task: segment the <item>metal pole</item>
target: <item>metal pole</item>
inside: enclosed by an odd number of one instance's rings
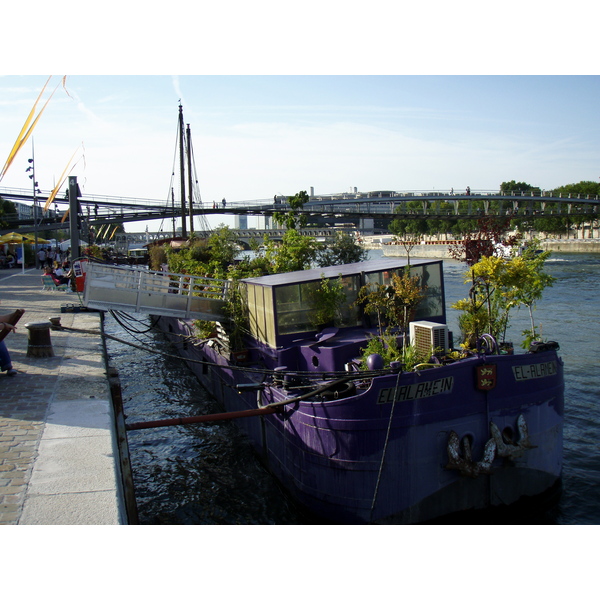
[[[188,181],[189,207],[190,229],[190,235],[194,234],[193,219],[193,193],[192,180],[191,157],[191,135],[190,126],[188,123],[187,128],[187,143],[188,165]]]
[[[69,198],[69,219],[70,231],[71,253],[70,257],[71,261],[80,256],[79,217],[77,191],[78,191],[77,176],[69,176],[69,186],[68,190]]]
[[[34,256],[36,268],[40,269],[39,258],[37,254],[38,250],[38,234],[37,211],[37,190],[36,192],[37,184],[35,174],[35,167],[34,146],[33,137],[32,140],[32,163],[33,185],[33,208],[34,230]]]
[[[173,188],[171,188],[172,202],[172,214],[175,215],[175,205],[174,192]],[[176,220],[174,215],[172,219],[173,231],[173,238],[177,237],[176,236]]]
[[[187,218],[185,204],[185,178],[184,155],[184,127],[182,107],[180,103],[179,108],[179,127],[180,131],[179,134],[180,166],[181,201],[182,229],[182,234],[183,238],[187,238],[186,220]]]

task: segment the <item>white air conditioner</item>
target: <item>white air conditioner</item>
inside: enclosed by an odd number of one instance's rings
[[[426,353],[430,353],[435,350],[441,349],[445,351],[449,349],[449,335],[447,325],[426,321],[412,321],[409,326],[410,343],[417,349]]]

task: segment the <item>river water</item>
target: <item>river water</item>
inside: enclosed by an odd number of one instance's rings
[[[256,459],[249,444],[231,421],[133,431],[127,433],[140,523],[147,524],[303,524],[307,522]],[[545,338],[559,342],[565,366],[565,411],[563,493],[558,507],[548,514],[531,518],[532,523],[561,524],[600,524],[600,391],[598,387],[598,367],[594,352],[595,344],[600,338],[600,326],[595,307],[600,291],[600,257],[596,254],[554,253],[547,263],[547,271],[558,280],[546,290],[533,315]],[[129,422],[222,412],[179,358],[167,355],[174,351],[159,334],[148,330],[151,324],[149,319],[117,321],[107,313],[106,333],[158,352],[154,353],[109,340],[107,344],[111,364],[117,368],[121,379],[125,414]],[[465,265],[449,260],[444,263],[449,327],[458,335],[457,314],[448,307],[455,301],[467,295],[463,280]],[[529,315],[525,308],[512,317],[509,336],[517,347],[521,331],[529,328]],[[372,258],[382,255],[380,251],[371,251]]]

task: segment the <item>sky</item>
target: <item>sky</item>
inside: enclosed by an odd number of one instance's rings
[[[83,193],[170,201],[173,171],[178,176],[175,152],[179,102],[191,129],[198,184],[203,203],[249,201],[314,189],[315,194],[379,190],[497,190],[503,181],[523,181],[545,189],[600,177],[600,117],[600,77],[585,55],[587,22],[577,10],[561,24],[567,27],[570,18],[579,20],[577,54],[567,54],[569,45],[539,44],[545,37],[523,35],[529,15],[522,2],[519,26],[498,15],[496,28],[488,21],[484,37],[445,20],[445,8],[428,26],[428,32],[450,31],[451,44],[435,43],[435,35],[423,39],[424,31],[412,32],[409,42],[379,14],[376,31],[368,26],[373,14],[363,23],[342,16],[331,31],[321,21],[301,14],[295,27],[257,29],[253,44],[231,43],[232,36],[219,37],[220,28],[207,36],[208,23],[195,38],[198,55],[178,69],[172,54],[184,44],[175,43],[168,60],[159,52],[163,42],[133,35],[129,51],[110,56],[107,35],[86,30],[77,35],[73,52],[66,61],[60,47],[55,60],[47,43],[42,52],[25,56],[25,60],[0,73],[0,161],[2,165],[46,80],[43,67],[68,74],[63,88],[60,75],[52,76],[43,100],[56,88],[31,137],[1,182],[0,187],[31,188],[26,172],[27,160],[35,152],[36,178],[42,191],[51,190],[70,163]],[[126,231],[159,230],[160,221],[126,224]],[[503,32],[505,45],[485,47],[487,38]],[[239,35],[246,13],[244,9],[231,30]],[[210,222],[233,225],[233,217],[218,217]],[[536,32],[544,31],[544,17],[536,16]],[[423,60],[405,60],[406,48]],[[101,34],[105,42],[100,50],[95,43]],[[213,53],[203,61],[201,51],[209,49]],[[226,17],[223,7],[211,16]],[[516,57],[511,40],[520,42]],[[167,75],[170,71],[199,74]],[[389,41],[390,26],[397,36]],[[95,46],[89,61],[85,52]]]

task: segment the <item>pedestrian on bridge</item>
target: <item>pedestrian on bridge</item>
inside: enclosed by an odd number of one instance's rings
[[[222,200],[222,205],[224,209],[226,206],[226,200],[224,197]]]

